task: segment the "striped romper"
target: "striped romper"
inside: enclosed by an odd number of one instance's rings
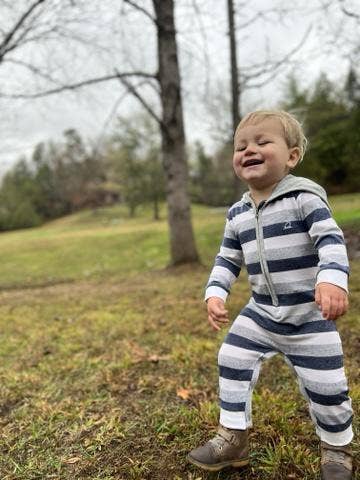
[[[270,198],[256,207],[248,193],[229,209],[222,244],[210,276],[206,291],[206,299],[213,296],[220,297],[225,301],[232,285],[238,276],[242,265],[246,266],[253,295],[233,323],[220,349],[218,359],[219,367],[220,423],[227,428],[245,429],[251,426],[251,397],[263,360],[277,353],[282,353],[295,372],[303,395],[308,401],[310,413],[320,439],[337,446],[348,444],[352,438],[352,411],[343,364],[343,355],[341,341],[334,322],[324,319],[314,299],[315,284],[322,282],[332,283],[346,290],[349,268],[343,234],[332,217],[327,202],[325,191],[317,184],[304,178],[287,175],[276,187]]]

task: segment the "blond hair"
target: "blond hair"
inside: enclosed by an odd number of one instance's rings
[[[237,134],[241,128],[248,124],[257,124],[270,118],[275,118],[281,123],[284,133],[284,138],[289,148],[295,147],[299,148],[299,163],[302,161],[305,153],[308,142],[303,131],[301,123],[296,119],[294,115],[282,110],[258,110],[247,114],[240,122],[236,129],[234,137],[236,139]]]

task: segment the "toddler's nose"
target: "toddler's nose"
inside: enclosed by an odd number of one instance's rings
[[[247,145],[245,150],[244,153],[245,156],[250,155],[257,152],[257,144],[252,142],[249,142]]]

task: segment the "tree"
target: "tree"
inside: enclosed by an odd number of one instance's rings
[[[48,145],[41,143],[35,147],[32,157],[32,161],[35,167],[34,180],[37,186],[37,194],[34,200],[34,204],[38,213],[46,220],[57,218],[69,212],[70,208],[64,201],[63,196],[63,192],[56,174],[54,167],[54,161],[58,154],[58,148],[50,142]]]
[[[233,201],[233,194],[232,189],[228,187],[232,182],[233,178],[232,159],[232,145],[226,144],[217,150],[212,157],[206,153],[202,145],[198,142],[195,149],[195,163],[192,174],[192,193],[194,201],[208,205],[217,206],[229,206]]]
[[[233,144],[233,134],[241,118],[244,107],[242,100],[250,90],[259,90],[266,85],[270,84],[281,73],[291,65],[296,55],[301,49],[309,36],[312,29],[311,24],[305,26],[303,35],[299,42],[285,53],[272,55],[269,40],[262,49],[259,45],[255,59],[238,61],[238,49],[245,50],[244,46],[254,47],[246,41],[256,25],[258,30],[263,28],[265,24],[283,23],[295,7],[286,7],[274,5],[257,8],[255,4],[250,6],[245,2],[235,2],[231,0],[227,0],[226,5],[230,60],[229,64],[230,80],[230,89],[225,88],[221,80],[219,89],[221,90],[218,103],[214,105],[214,100],[208,102],[210,114],[215,118],[216,125],[214,138],[222,143],[221,149],[230,151]],[[240,181],[234,173],[227,190],[232,191],[232,201],[238,201],[246,189],[246,185]],[[229,118],[219,115],[225,108]],[[214,92],[209,97],[215,98]]]
[[[38,144],[34,150],[31,159],[21,158],[3,179],[0,189],[1,206],[0,211],[0,230],[6,230],[36,226],[46,221],[72,212],[81,208],[97,206],[105,202],[101,190],[101,185],[105,178],[104,164],[101,158],[93,155],[85,145],[77,131],[72,128],[64,132],[64,142],[55,144],[51,142]]]
[[[156,221],[160,218],[159,207],[159,202],[164,199],[164,174],[161,162],[161,155],[159,137],[157,126],[152,117],[142,112],[127,118],[118,118],[115,131],[109,140],[105,155],[108,159],[107,166],[107,174],[109,179],[119,184],[122,200],[128,205],[130,216],[135,216],[136,209],[139,205],[151,203],[153,207],[153,216]]]
[[[163,161],[165,173],[170,233],[170,241],[172,264],[195,262],[199,259],[195,244],[194,235],[191,223],[190,204],[187,188],[188,176],[188,169],[185,144],[185,136],[183,119],[182,100],[174,18],[174,0],[152,0],[156,16],[159,68],[158,75],[160,87],[160,93],[163,116],[160,123],[161,127]]]
[[[345,92],[350,108],[359,107],[360,103],[360,84],[358,76],[354,68],[351,66],[348,73],[345,84]]]
[[[38,194],[36,182],[34,180],[33,174],[27,163],[25,158],[20,158],[11,171],[6,174],[3,180],[0,192],[0,231],[22,228],[26,228],[41,225],[42,219],[36,210],[34,203]]]
[[[37,77],[50,82],[55,86],[51,88],[41,88],[39,92],[9,95],[18,98],[38,98],[44,96],[78,89],[82,87],[116,79],[122,83],[130,93],[136,97],[150,114],[157,120],[161,130],[163,165],[165,173],[166,190],[170,239],[171,263],[175,265],[190,262],[195,262],[199,259],[197,251],[191,222],[190,203],[187,190],[188,170],[186,154],[179,66],[177,52],[176,32],[174,18],[174,0],[153,0],[154,15],[134,1],[124,0],[123,3],[144,14],[152,23],[156,30],[157,42],[158,69],[155,74],[132,69],[127,72],[116,69],[112,74],[71,82],[67,80],[61,82],[47,71],[28,63],[21,63]],[[31,36],[31,32],[36,26],[37,19],[41,25],[46,12],[45,6],[52,4],[50,0],[38,0],[24,10],[3,36],[0,46],[0,53],[3,45],[3,58],[11,52],[22,47],[24,43],[34,41],[41,42],[41,35]],[[153,80],[158,81],[161,110],[161,115],[157,114],[140,92],[138,84],[131,83],[131,78]],[[82,2],[78,0],[73,0],[70,4],[69,9],[74,8]],[[14,43],[12,47],[8,47],[10,38],[19,40]],[[52,33],[57,34],[57,30],[53,28]]]
[[[144,203],[144,188],[143,161],[137,158],[133,148],[124,145],[118,149],[111,152],[110,155],[110,159],[115,168],[115,178],[120,184],[121,199],[127,206],[129,210],[129,215],[131,218],[135,217],[137,207]]]
[[[349,101],[346,88],[348,81],[343,89],[334,86],[325,75],[321,74],[311,91],[301,90],[294,78],[290,78],[286,92],[288,101],[282,106],[297,113],[303,121],[309,142],[309,147],[304,160],[296,169],[297,174],[312,178],[325,186],[330,193],[343,193],[357,191],[360,178],[360,169],[357,159],[360,143],[357,126],[360,119],[359,108]]]
[[[358,69],[360,54],[360,36],[358,35],[360,24],[360,11],[359,2],[348,0],[319,0],[319,14],[318,25],[321,25],[321,34],[323,45],[323,49],[327,51],[329,57],[336,54],[337,58],[342,57],[347,60],[352,68]]]
[[[195,146],[195,163],[191,177],[191,187],[192,196],[195,202],[211,205],[213,201],[214,191],[216,188],[216,181],[212,158],[208,155],[206,153],[201,143],[197,142]]]
[[[146,189],[146,196],[153,205],[153,220],[160,220],[160,202],[164,197],[164,176],[162,167],[161,162],[161,151],[157,146],[153,145],[148,151],[145,160],[145,169],[146,181],[145,185]]]
[[[23,10],[16,20],[15,20],[7,31],[2,30],[1,34],[0,49],[0,64],[6,61],[13,61],[8,58],[10,53],[24,45],[26,43],[34,41],[37,35],[35,24],[35,20],[41,7],[45,0],[36,0],[25,6]]]

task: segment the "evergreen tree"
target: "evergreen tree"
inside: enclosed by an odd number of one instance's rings
[[[304,161],[296,169],[295,174],[311,178],[323,185],[331,193],[344,193],[356,190],[353,178],[359,179],[355,163],[349,161],[349,155],[355,155],[358,150],[358,140],[356,140],[358,127],[354,128],[357,121],[354,108],[349,108],[349,102],[346,97],[346,89],[338,89],[327,79],[326,75],[321,74],[314,87],[312,92],[301,90],[294,79],[290,79],[286,92],[287,97],[283,104],[283,108],[294,111],[303,121],[309,145]],[[352,75],[351,79],[352,93],[353,91],[354,80]]]
[[[15,165],[13,169],[4,176],[0,193],[0,230],[8,230],[31,227],[41,224],[42,218],[36,210],[35,201],[38,195],[38,189],[31,170],[28,165],[25,158],[21,158]]]

